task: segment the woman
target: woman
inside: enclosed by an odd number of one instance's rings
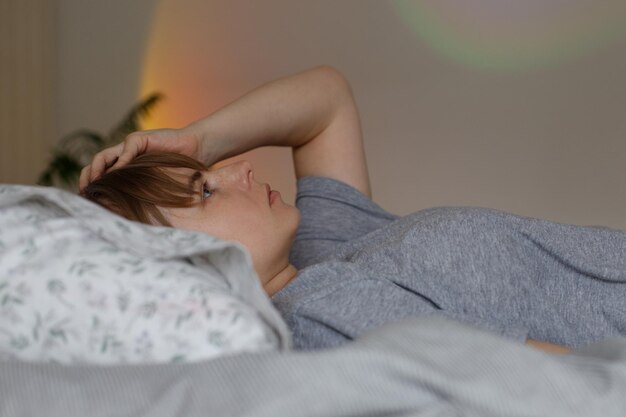
[[[602,228],[578,227],[525,218],[488,209],[468,208],[438,208],[425,210],[400,218],[385,211],[372,201],[357,109],[348,82],[330,67],[321,67],[265,84],[205,118],[180,129],[165,129],[133,133],[121,144],[100,152],[81,174],[80,185],[84,192],[116,172],[130,180],[122,169],[138,155],[156,151],[176,153],[198,159],[207,165],[263,145],[291,146],[298,184],[297,210],[282,201],[278,192],[268,193],[268,187],[255,179],[252,166],[244,161],[211,171],[183,164],[156,170],[194,189],[195,204],[171,207],[153,202],[171,226],[204,231],[218,237],[240,241],[250,250],[255,268],[264,287],[292,329],[295,346],[304,349],[336,346],[386,322],[423,314],[443,314],[552,351],[568,351],[558,345],[573,347],[617,334],[626,334],[626,232]]]

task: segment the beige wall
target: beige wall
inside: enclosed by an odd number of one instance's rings
[[[150,30],[150,24],[155,4],[155,0],[55,0],[58,5],[58,69],[56,83],[58,85],[56,115],[58,122],[58,135],[65,134],[77,128],[86,127],[105,133],[116,123],[135,102],[140,84],[142,62]]]
[[[0,0],[0,183],[34,183],[46,162],[48,151],[56,133],[53,106],[56,37],[55,28],[56,21],[55,4],[46,0]]]
[[[546,64],[526,65],[525,69],[485,69],[456,58],[426,35],[415,32],[388,2],[361,0],[295,2],[288,0],[236,0],[222,1],[176,0],[106,1],[58,0],[57,136],[82,126],[104,130],[117,121],[139,94],[158,87],[169,97],[155,115],[155,124],[181,125],[216,108],[262,82],[321,63],[333,65],[350,79],[360,108],[375,201],[392,212],[403,214],[435,205],[473,205],[493,207],[524,215],[580,224],[602,224],[626,229],[626,188],[624,184],[626,152],[626,38],[619,31],[576,54],[559,56]],[[293,176],[288,153],[269,149],[251,155],[261,177],[293,199]],[[617,4],[609,0],[592,3],[599,9]],[[570,48],[585,44],[582,39],[573,38]],[[588,37],[595,36],[591,27]]]

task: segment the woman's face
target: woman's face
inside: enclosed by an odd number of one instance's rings
[[[220,168],[202,172],[197,172],[187,168],[171,169],[175,175],[182,175],[185,181],[193,181],[193,188],[197,191],[198,205],[182,208],[161,208],[166,219],[176,228],[200,231],[222,239],[238,241],[250,251],[255,269],[260,276],[272,277],[287,265],[289,252],[300,218],[299,211],[294,207],[285,203],[277,191],[269,193],[270,185],[256,182],[252,166],[248,161],[241,161]]]

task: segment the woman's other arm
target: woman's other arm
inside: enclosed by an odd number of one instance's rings
[[[569,348],[563,346],[541,341],[536,340],[532,339],[527,339],[525,344],[544,351],[550,353],[562,354],[566,354],[571,352]]]
[[[99,153],[81,175],[81,188],[109,167],[114,169],[124,165],[140,153],[154,150],[177,151],[197,158],[210,165],[220,160],[263,146],[288,146],[293,148],[293,158],[297,177],[313,175],[330,177],[346,183],[371,197],[369,177],[366,162],[358,111],[349,83],[337,70],[328,66],[321,66],[264,84],[206,117],[180,129],[163,129],[133,133],[121,144]]]

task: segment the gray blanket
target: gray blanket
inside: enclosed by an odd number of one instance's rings
[[[189,364],[113,366],[107,367],[8,362],[0,363],[0,416],[151,416],[244,416],[267,417],[412,416],[603,416],[626,416],[626,338],[615,338],[576,350],[574,354],[565,356],[550,355],[486,332],[439,317],[429,317],[384,326],[340,348],[306,352],[285,352],[249,353]]]

